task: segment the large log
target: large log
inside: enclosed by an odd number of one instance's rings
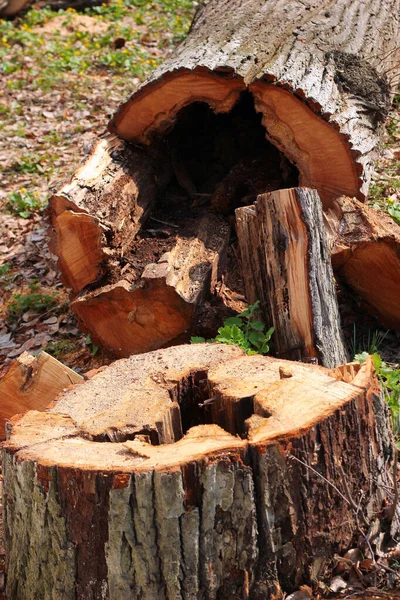
[[[354,515],[343,490],[359,500],[366,519],[377,513],[385,499],[386,488],[382,483],[392,455],[387,413],[370,365],[344,367],[335,374],[321,367],[258,356],[244,356],[238,348],[213,344],[176,347],[120,360],[82,384],[59,396],[45,413],[34,411],[13,419],[11,434],[3,449],[5,538],[7,553],[7,596],[9,600],[125,600],[276,599],[312,577],[322,578],[331,571],[334,555],[347,549],[353,538]]]
[[[344,194],[364,200],[393,91],[389,79],[400,72],[396,39],[399,33],[398,0],[386,0],[379,3],[343,0],[333,6],[321,0],[296,1],[289,4],[255,0],[211,0],[200,7],[186,40],[122,106],[108,127],[112,133],[98,141],[87,161],[49,203],[52,243],[64,284],[73,290],[74,306],[82,325],[97,341],[119,356],[162,346],[194,324],[194,314],[181,313],[173,293],[169,295],[176,326],[166,328],[168,335],[153,336],[148,344],[136,336],[125,316],[132,313],[130,289],[142,275],[131,271],[137,251],[153,219],[178,225],[177,233],[181,233],[187,219],[197,218],[199,208],[221,214],[231,223],[236,208],[253,203],[258,194],[299,185],[317,189],[326,214],[334,209],[335,199]],[[104,332],[116,326],[117,314],[121,316],[116,335],[118,343]],[[357,274],[347,266],[348,278],[356,282]],[[366,286],[354,284],[362,296]],[[380,316],[379,297],[373,305]],[[387,314],[386,301],[381,316]]]
[[[320,201],[316,191],[303,188],[294,188],[259,195],[254,205],[236,209],[236,227],[241,254],[242,269],[247,299],[251,303],[260,300],[266,323],[271,323],[275,329],[275,355],[294,360],[302,360],[313,357],[324,366],[334,367],[346,361],[346,352],[341,334],[339,312],[334,281]]]
[[[240,0],[211,0],[199,8],[186,39],[120,109],[111,122],[109,129],[124,139],[148,144],[155,134],[167,129],[178,118],[182,107],[197,102],[208,103],[216,113],[228,113],[245,89],[254,97],[256,109],[261,112],[266,135],[299,170],[301,185],[317,189],[326,208],[334,198],[342,194],[363,199],[366,195],[382,129],[382,122],[388,110],[394,88],[390,83],[400,72],[399,50],[398,45],[400,13],[398,0],[385,0],[378,3],[360,0],[341,0],[333,5],[323,0],[284,2],[250,0],[244,3]]]

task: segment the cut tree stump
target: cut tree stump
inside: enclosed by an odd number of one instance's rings
[[[322,367],[258,356],[244,356],[239,348],[214,344],[179,346],[121,360],[58,397],[46,412],[31,411],[12,420],[10,437],[3,447],[5,541],[7,552],[7,596],[9,600],[136,600],[216,600],[281,598],[283,593],[331,573],[334,555],[344,553],[352,541],[355,525],[346,486],[368,521],[386,500],[385,469],[391,469],[392,443],[386,406],[380,395],[370,359],[365,366],[351,365],[331,372]]]
[[[386,0],[376,4],[346,0],[334,6],[320,0],[305,3],[297,0],[288,5],[271,1],[212,0],[200,6],[187,38],[119,110],[109,125],[110,133],[101,138],[71,180],[48,202],[52,250],[65,285],[72,290],[73,306],[82,328],[116,357],[164,346],[176,339],[187,342],[197,323],[194,302],[178,297],[173,287],[166,292],[164,309],[153,312],[156,328],[135,329],[128,317],[137,309],[133,296],[147,278],[147,264],[154,265],[193,219],[197,222],[206,211],[223,217],[232,226],[236,209],[253,203],[259,194],[300,186],[317,189],[326,215],[334,210],[336,199],[344,194],[364,201],[394,90],[390,82],[400,74],[400,56],[396,41],[400,32],[398,0]],[[370,302],[370,295],[348,263],[345,271],[354,288]],[[226,311],[222,298],[205,288],[203,298],[222,307],[220,326]],[[389,304],[376,298],[372,303],[379,317],[386,319]],[[170,312],[174,324],[157,321],[158,315]],[[227,255],[236,255],[234,234]],[[226,285],[229,274],[223,273],[218,289]],[[233,289],[245,298],[239,284]],[[340,235],[340,222],[336,222],[336,235]],[[178,281],[186,276],[176,273]]]
[[[259,195],[254,205],[236,209],[236,227],[241,255],[242,270],[247,300],[251,303],[260,300],[265,322],[272,324],[275,329],[274,343],[276,356],[296,360],[314,358],[326,367],[334,367],[346,361],[346,352],[342,338],[336,293],[321,205],[317,191],[303,188],[296,188]]]
[[[16,414],[31,410],[44,410],[63,389],[75,384],[83,382],[84,378],[42,350],[36,357],[25,351],[0,373],[0,440],[5,440],[5,429],[7,421]]]

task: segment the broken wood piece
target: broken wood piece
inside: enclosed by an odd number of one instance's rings
[[[73,384],[80,383],[85,379],[74,371],[66,366],[50,355],[42,350],[36,357],[25,351],[9,365],[3,371],[0,375],[0,441],[6,438],[5,427],[8,420],[16,414],[22,413],[28,410],[44,410],[59,392]]]
[[[107,276],[112,267],[113,258],[120,255],[128,248],[147,217],[158,192],[152,160],[147,152],[126,144],[111,134],[93,144],[88,156],[69,181],[61,187],[59,191],[50,198],[47,211],[49,216],[50,249],[57,259],[57,263],[64,285],[76,293]]]
[[[102,288],[77,298],[71,306],[78,318],[80,326],[91,334],[91,339],[117,356],[122,357],[159,348],[190,329],[197,305],[209,295],[217,280],[223,265],[229,239],[229,226],[222,218],[207,212],[195,220],[191,220],[180,230],[173,248],[162,256],[157,263],[151,263],[146,265],[139,280],[132,285],[125,281]]]
[[[360,508],[369,519],[385,501],[387,487],[380,485],[391,460],[390,431],[384,403],[374,385],[372,363],[369,359],[352,382],[346,383],[331,376],[326,368],[258,356],[244,356],[240,349],[215,343],[178,346],[121,360],[59,396],[46,412],[31,411],[12,420],[10,438],[4,445],[4,525],[7,554],[7,596],[9,600],[40,598],[46,586],[61,600],[77,596],[82,600],[99,600],[106,597],[120,600],[233,599],[280,597],[310,580],[310,565],[322,558],[329,570],[336,554],[346,551],[353,537],[354,515],[343,494],[345,476],[351,496],[362,499]],[[174,443],[160,443],[160,424],[169,409],[175,411],[175,425],[164,421],[172,435],[163,437]],[[281,369],[290,369],[293,377],[280,379]],[[217,403],[204,404],[214,394]]]
[[[335,200],[331,209],[324,214],[331,252],[332,264],[337,276],[357,292],[364,301],[365,308],[388,328],[400,329],[400,226],[386,213],[370,208],[353,198],[342,197]]]
[[[265,322],[275,327],[274,341],[276,354],[280,357],[301,360],[316,356],[323,366],[333,367],[346,362],[346,353],[342,339],[336,294],[320,200],[317,191],[304,188],[293,188],[259,195],[254,205],[236,209],[236,227],[241,255],[241,264],[247,299],[250,304],[260,300]]]

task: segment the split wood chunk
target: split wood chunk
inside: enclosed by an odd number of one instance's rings
[[[101,279],[112,269],[112,258],[123,255],[148,215],[158,191],[151,158],[146,152],[128,145],[113,136],[108,136],[95,143],[89,155],[70,180],[49,200],[50,248],[57,259],[63,283],[75,292],[79,292],[88,285]]]
[[[276,327],[274,339],[277,354],[285,358],[301,360],[307,358],[317,357],[325,367],[334,367],[346,361],[346,353],[342,339],[336,294],[320,200],[317,191],[303,188],[295,188],[259,195],[254,205],[236,209],[236,226],[241,254],[242,272],[247,298],[250,303],[260,300],[266,322]]]
[[[330,240],[332,263],[336,273],[363,298],[370,313],[378,317],[387,328],[400,329],[400,227],[385,213],[371,209],[354,199],[341,197],[334,202],[332,209],[324,215]]]
[[[180,230],[173,248],[162,256],[157,263],[151,263],[146,265],[139,280],[132,285],[125,281],[102,288],[77,298],[71,305],[79,320],[80,326],[91,333],[92,340],[121,357],[158,348],[190,329],[196,307],[211,291],[216,282],[223,265],[228,244],[230,229],[227,223],[216,215],[207,213]]]
[[[288,7],[285,3],[232,0],[211,0],[199,8],[186,39],[118,111],[108,127],[123,139],[148,144],[155,135],[171,127],[182,107],[198,102],[208,103],[216,113],[229,113],[243,89],[249,90],[255,99],[256,107],[262,114],[267,136],[300,171],[300,185],[317,189],[326,209],[333,199],[342,194],[364,198],[367,193],[379,142],[383,130],[382,122],[389,108],[394,87],[389,83],[400,74],[399,50],[396,43],[400,31],[397,0],[386,0],[377,7],[371,3],[346,0],[332,7],[321,0],[305,3],[297,0]]]
[[[387,412],[374,376],[370,359],[349,382],[342,381],[344,367],[338,380],[326,368],[258,356],[244,356],[239,348],[213,344],[179,346],[118,361],[83,384],[63,393],[45,413],[34,411],[13,419],[11,434],[3,449],[5,538],[7,553],[7,597],[11,600],[56,599],[108,600],[195,600],[279,598],[309,580],[317,565],[328,573],[335,554],[347,550],[353,536],[351,508],[344,498],[345,482],[354,498],[364,498],[361,509],[368,519],[384,502],[387,488],[381,485],[393,451]],[[291,377],[280,377],[290,371]]]
[[[0,439],[5,440],[5,427],[7,420],[16,414],[29,410],[44,410],[63,389],[84,381],[83,377],[64,365],[46,352],[42,351],[36,357],[25,351],[0,373]]]

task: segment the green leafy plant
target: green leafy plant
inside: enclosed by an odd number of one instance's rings
[[[86,345],[89,349],[93,356],[94,356],[98,353],[99,349],[99,347],[92,342],[90,335],[88,335],[85,337],[85,341]]]
[[[75,351],[77,348],[77,343],[67,340],[62,340],[60,341],[52,341],[48,343],[45,349],[48,354],[50,354],[56,358],[65,354]]]
[[[357,332],[356,324],[353,324],[353,336],[348,343],[349,347],[349,351],[352,356],[361,355],[367,355],[376,353],[379,349],[384,341],[389,331],[374,330],[370,330],[366,333],[361,333]]]
[[[51,309],[55,308],[58,304],[58,298],[57,294],[45,294],[39,291],[39,287],[36,282],[32,282],[29,287],[29,291],[25,293],[15,293],[12,295],[7,307],[7,320],[10,322],[15,322],[27,311],[32,310],[39,313],[46,312]]]
[[[388,404],[391,416],[392,427],[396,440],[397,444],[400,450],[400,367],[392,366],[384,362],[378,353],[373,353],[372,357],[378,379],[381,385],[381,389]],[[363,364],[366,360],[369,354],[367,351],[355,355],[354,360]]]
[[[269,350],[269,342],[275,328],[272,327],[267,330],[265,325],[259,318],[259,300],[252,305],[249,305],[245,310],[234,317],[226,319],[222,327],[218,329],[218,335],[209,342],[216,342],[239,346],[248,354],[267,354]],[[191,343],[202,343],[206,342],[205,338],[199,337],[191,337]]]
[[[38,193],[28,191],[23,187],[19,191],[11,192],[8,197],[8,203],[7,207],[9,211],[23,218],[28,218],[32,213],[42,209],[42,203]]]

